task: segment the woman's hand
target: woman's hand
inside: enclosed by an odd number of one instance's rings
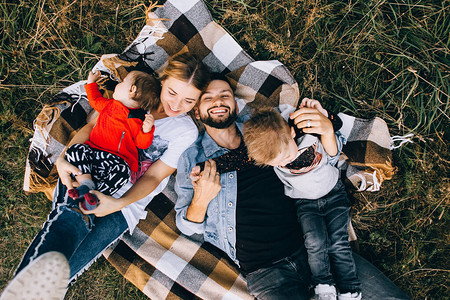
[[[305,98],[301,101],[300,108],[304,107],[313,108],[317,109],[321,113],[328,118],[328,114],[327,110],[324,109],[318,100],[306,98]]]
[[[72,179],[71,175],[82,175],[82,172],[76,167],[68,162],[65,158],[61,157],[59,157],[56,161],[55,163],[59,177],[61,181],[61,183],[67,187],[67,189],[71,189],[78,185],[78,183]]]
[[[108,196],[98,191],[89,191],[93,194],[98,198],[99,203],[97,207],[95,209],[91,210],[85,210],[81,207],[81,203],[79,207],[81,211],[85,214],[93,214],[97,217],[102,217],[121,210],[124,206],[124,201],[119,198],[120,199],[117,199],[111,196]]]
[[[191,170],[190,177],[193,187],[195,188],[197,185],[198,180],[201,178],[201,170],[200,166],[197,165]]]
[[[337,144],[332,123],[327,117],[316,108],[303,107],[290,114],[290,118],[294,120],[294,124],[305,133],[315,134],[319,134],[321,138],[321,142],[324,148],[328,155],[332,157],[338,154]]]
[[[333,126],[330,120],[322,113],[318,109],[314,108],[306,107],[302,107],[294,112],[290,114],[290,118],[294,120],[294,124],[305,133],[324,135],[329,134],[334,134]]]

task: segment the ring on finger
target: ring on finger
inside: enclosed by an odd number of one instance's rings
[[[311,126],[311,122],[309,119],[307,122],[307,127],[310,128]]]

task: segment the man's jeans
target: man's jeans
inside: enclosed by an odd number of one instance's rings
[[[309,299],[309,280],[310,274],[307,259],[307,253],[303,247],[292,255],[283,259],[279,260],[264,268],[259,269],[246,275],[247,285],[249,293],[258,299],[265,299],[278,300],[292,299],[305,300]]]
[[[291,256],[274,263],[270,266],[258,270],[250,273],[246,276],[249,293],[259,299],[269,300],[302,299],[310,299],[311,295],[308,288],[309,282],[309,270],[306,251],[302,248]],[[378,269],[369,262],[357,254],[353,253],[354,258],[358,274],[361,281],[361,292],[364,300],[406,300],[411,299],[402,291]]]
[[[70,208],[73,207],[78,207],[78,203],[67,197],[66,187],[59,182],[55,190],[53,206],[52,210],[41,230],[34,239],[27,250],[19,266],[16,271],[16,274],[30,263],[34,259],[43,254],[52,251],[57,251],[63,253],[69,261],[70,269],[70,282],[77,278],[83,271],[89,267],[92,262],[102,254],[105,249],[123,235],[127,231],[128,227],[125,219],[121,212],[118,212],[99,218],[89,215],[90,225],[85,221],[81,213]]]
[[[312,200],[304,199],[298,199],[296,202],[298,220],[301,225],[305,241],[305,246],[308,253],[308,260],[312,275],[311,280],[313,285],[322,284],[328,284],[332,285],[335,282],[341,293],[360,291],[360,283],[356,273],[356,269],[348,239],[348,234],[347,230],[349,219],[349,200],[342,181],[338,180],[337,184],[328,194],[321,198]]]

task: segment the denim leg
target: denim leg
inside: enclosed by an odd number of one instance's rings
[[[309,200],[301,199],[296,201],[297,211],[297,216],[303,232],[306,250],[307,250],[309,266],[312,274],[311,281],[314,286],[318,284],[333,284],[333,277],[331,273],[330,264],[328,253],[328,238],[327,227],[317,200]]]
[[[27,250],[16,272],[17,273],[38,256],[50,251],[57,251],[63,253],[69,261],[71,280],[75,278],[91,264],[108,246],[119,238],[128,228],[125,218],[121,212],[117,212],[101,218],[96,218],[92,215],[88,215],[90,222],[94,226],[88,226],[81,214],[70,208],[72,206],[78,207],[78,203],[67,197],[65,187],[59,181],[54,196],[53,207],[48,219]]]
[[[350,209],[348,196],[341,181],[339,181],[334,188],[325,198],[326,203],[324,209],[328,235],[330,243],[328,250],[331,266],[337,286],[341,293],[352,292],[360,291],[360,283],[358,279],[350,245],[348,238],[348,223],[350,219],[349,212]]]
[[[128,231],[128,226],[125,218],[120,211],[103,217],[96,217],[94,223],[95,225],[79,246],[75,251],[69,261],[70,269],[70,281],[74,280],[100,256],[106,248],[119,239],[124,233]]]
[[[69,261],[69,259],[75,250],[83,240],[90,230],[88,225],[80,213],[70,208],[78,204],[65,196],[66,189],[61,185],[56,188],[54,196],[54,201],[52,210],[42,228],[29,246],[16,271],[17,273],[30,263],[34,259],[43,254],[52,251],[57,251],[63,253]]]
[[[305,250],[303,247],[292,255],[276,262],[267,267],[259,269],[246,275],[247,285],[249,293],[257,299],[270,300],[281,300],[288,299],[297,300],[295,299],[304,300],[309,299],[309,270],[307,262],[307,255]]]

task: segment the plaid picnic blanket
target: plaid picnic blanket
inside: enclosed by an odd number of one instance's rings
[[[254,61],[223,28],[214,22],[206,5],[200,0],[167,0],[163,6],[151,5],[147,12],[147,23],[133,42],[121,54],[109,56],[98,62],[94,68],[108,76],[99,84],[102,92],[110,97],[115,86],[130,70],[140,70],[150,73],[159,73],[164,67],[169,57],[188,51],[200,58],[213,71],[226,75],[235,89],[235,95],[248,103],[242,114],[254,107],[288,105],[294,107],[298,104],[299,93],[297,83],[285,66],[278,61]],[[105,252],[107,259],[130,281],[152,299],[188,299],[198,297],[206,299],[244,299],[251,298],[247,293],[245,281],[236,266],[230,262],[225,254],[200,239],[186,238],[176,228],[173,204],[176,199],[171,180],[163,195],[156,196],[147,207],[148,214],[146,219],[141,221],[132,235],[125,235],[121,241]],[[27,160],[24,187],[27,192],[45,192],[50,199],[57,175],[54,163],[69,140],[85,123],[92,109],[87,100],[83,80],[64,89],[54,97],[53,103],[44,107],[34,123],[35,130]],[[345,125],[341,130],[348,140],[340,166],[344,168],[350,181],[359,190],[378,190],[383,179],[390,179],[395,169],[391,166],[390,135],[385,122],[379,118],[364,120],[341,114]]]
[[[175,224],[175,218],[174,203],[164,195],[160,194],[151,201],[147,208],[148,215],[146,219],[140,222],[132,235],[125,235],[121,241],[112,248],[107,250],[104,255],[113,266],[126,278],[152,299],[191,299],[195,296],[204,299],[253,299],[247,292],[246,282],[235,265],[228,259],[227,255],[208,243],[202,243],[201,239],[196,240],[180,234]]]

